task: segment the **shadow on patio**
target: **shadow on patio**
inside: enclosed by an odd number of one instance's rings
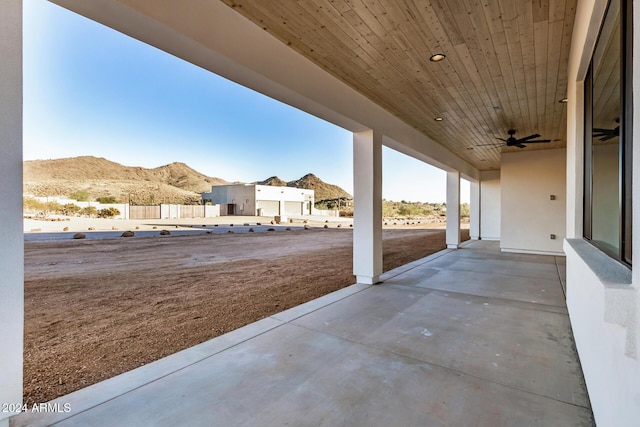
[[[580,426],[593,424],[586,388],[574,345],[560,280],[564,270],[564,258],[501,253],[496,242],[475,241],[458,250],[446,250],[382,275],[385,283],[373,286],[355,285],[294,308],[140,368],[50,402],[57,413],[24,413],[12,419],[10,426],[37,425],[207,425],[323,425],[482,426],[563,425]],[[72,409],[65,413],[65,402]]]

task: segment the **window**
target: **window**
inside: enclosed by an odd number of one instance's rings
[[[632,45],[632,0],[612,0],[609,4],[585,81],[585,163],[584,202],[584,238],[612,257],[630,266],[632,262],[631,229],[632,109]]]

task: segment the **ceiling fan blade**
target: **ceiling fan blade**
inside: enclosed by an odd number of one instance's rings
[[[525,141],[517,141],[520,143],[530,144],[531,143],[547,143],[552,141],[548,139],[547,140],[543,140]]]
[[[523,144],[535,144],[543,142],[544,143],[551,142],[551,140],[549,139],[538,139],[540,140],[532,141],[518,141],[518,143]]]
[[[618,136],[619,135],[613,135],[607,134],[609,135],[598,135],[604,137],[598,139],[601,141],[607,141],[614,138]]]
[[[613,129],[599,128],[593,128],[593,132],[610,133],[619,133],[619,126]]]
[[[593,137],[595,138],[599,138],[601,142],[602,141],[606,141],[616,137],[619,136],[619,126],[614,129],[594,128],[593,129]]]
[[[526,146],[520,143],[516,143],[516,144],[511,145],[514,146],[515,146],[522,149],[523,148],[527,147]]]
[[[507,140],[502,138],[496,137],[496,139],[506,142],[507,142]]]
[[[518,142],[525,142],[531,139],[537,138],[541,136],[540,134],[533,134],[526,137],[520,138],[519,137]]]
[[[506,145],[504,144],[500,144],[493,143],[489,144],[477,144],[473,146],[478,147],[483,147],[487,146],[498,147]]]

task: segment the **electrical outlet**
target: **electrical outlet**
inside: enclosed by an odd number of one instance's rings
[[[556,200],[556,196],[554,195],[550,195],[550,200]]]
[[[550,234],[550,239],[554,240],[556,239],[556,235],[554,234]]]

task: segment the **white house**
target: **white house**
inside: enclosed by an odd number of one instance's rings
[[[311,215],[314,204],[314,190],[309,190],[283,186],[273,186],[253,184],[214,185],[209,193],[202,193],[203,202],[209,202],[214,205],[220,205],[220,215],[278,216],[286,217],[290,216]]]
[[[354,273],[360,284],[378,283],[382,270],[381,194],[383,144],[447,172],[447,245],[454,250],[460,245],[459,212],[460,177],[471,182],[471,238],[498,240],[503,251],[567,256],[567,305],[596,423],[603,426],[637,426],[640,419],[640,269],[632,267],[632,251],[640,246],[640,227],[631,228],[640,218],[640,149],[640,125],[640,76],[640,31],[633,29],[640,20],[640,8],[633,9],[633,0],[530,0],[357,2],[342,0],[316,0],[313,8],[295,0],[259,1],[52,0],[62,6],[197,65],[353,132],[354,176]],[[22,127],[22,0],[4,0],[0,17],[0,154],[3,182],[0,188],[0,274],[2,278],[0,402],[21,402],[23,349]],[[256,213],[258,200],[271,200],[273,206],[262,205],[263,212],[284,208],[279,199],[255,199],[256,206],[250,204],[252,189],[246,195],[225,202]],[[549,143],[503,147],[512,128],[516,138],[549,139]]]

